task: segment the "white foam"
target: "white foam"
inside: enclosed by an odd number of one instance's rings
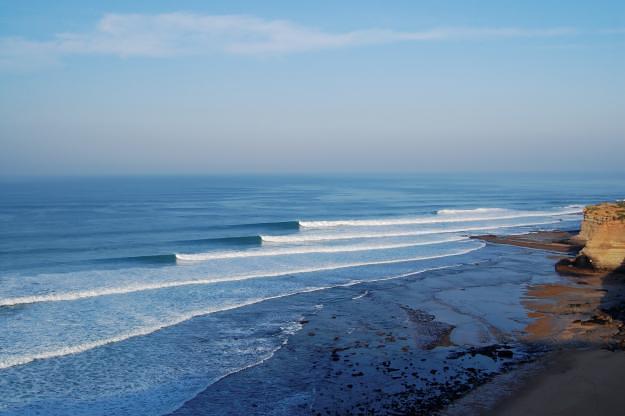
[[[80,291],[18,297],[0,299],[0,306],[11,306],[34,303],[68,301],[105,296],[127,294],[137,292],[195,285],[204,285],[222,282],[250,280],[248,279],[277,277],[298,274],[334,270],[373,265],[391,264],[448,257],[466,254],[484,247],[484,242],[478,246],[445,254],[369,262],[358,262],[343,264],[335,264],[318,267],[305,268],[273,273],[265,273],[227,276],[219,278],[174,281],[131,285],[119,287],[102,288]]]
[[[409,218],[353,220],[311,221],[299,221],[300,226],[307,228],[322,228],[344,226],[377,226],[442,223],[465,222],[491,220],[499,220],[520,218],[558,216],[573,214],[578,214],[582,212],[582,208],[577,206],[570,206],[559,210],[547,211],[519,211],[496,208],[480,208],[469,210],[443,210],[439,211],[439,215]]]
[[[415,231],[395,231],[372,233],[348,233],[326,234],[298,234],[279,236],[261,235],[261,239],[265,242],[286,243],[300,243],[320,241],[381,238],[406,237],[435,234],[477,231],[483,231],[540,225],[554,224],[560,222],[559,220],[551,220],[551,221],[523,223],[493,226],[462,227],[451,229],[431,229]]]
[[[369,291],[367,290],[364,291],[364,292],[354,297],[352,297],[352,300],[357,300],[362,298],[368,295]]]
[[[509,210],[501,208],[476,208],[474,209],[442,209],[437,211],[437,215],[462,215],[474,213],[479,213],[483,214],[490,213],[495,213],[499,214],[502,213],[509,212]]]
[[[239,304],[217,308],[210,308],[203,310],[191,312],[160,324],[141,328],[120,334],[112,337],[72,346],[68,346],[55,350],[35,354],[6,358],[0,361],[0,369],[26,364],[33,361],[46,359],[80,353],[109,344],[123,341],[132,338],[140,336],[144,336],[164,328],[178,324],[194,317],[237,308],[253,304],[261,300],[254,300]]]
[[[185,262],[203,261],[219,259],[224,259],[248,257],[261,257],[270,256],[327,253],[337,253],[350,252],[369,251],[404,248],[445,243],[458,241],[466,239],[466,237],[452,237],[433,241],[413,243],[378,245],[363,245],[345,246],[323,247],[300,247],[266,250],[244,251],[214,252],[187,254],[176,254],[176,259]]]
[[[110,344],[124,341],[136,337],[149,335],[162,329],[176,325],[193,318],[219,312],[231,310],[270,300],[282,298],[299,294],[319,291],[339,287],[347,287],[366,282],[362,280],[356,280],[345,283],[331,286],[304,288],[300,290],[280,295],[273,296],[265,298],[259,298],[236,304],[198,310],[190,312],[156,325],[143,327],[107,338],[76,345],[63,347],[55,350],[33,354],[5,358],[0,361],[0,369],[4,369],[16,366],[23,365],[36,361],[60,357],[84,352]],[[460,266],[458,265],[450,265],[416,271],[388,277],[368,280],[368,282],[382,281],[401,278],[426,272],[450,268]],[[484,247],[484,244],[481,247],[472,249],[475,250]]]

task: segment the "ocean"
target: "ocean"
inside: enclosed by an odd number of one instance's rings
[[[319,307],[318,295],[337,289],[431,273],[437,275],[497,256],[484,250],[486,243],[468,237],[480,234],[511,234],[550,229],[576,230],[585,204],[625,198],[625,177],[616,175],[582,174],[414,174],[406,175],[303,175],[47,178],[0,179],[0,414],[107,415],[159,415],[169,413],[227,376],[270,360],[301,327],[302,316]],[[274,302],[280,309],[259,307]],[[417,286],[419,291],[433,290],[427,285]],[[465,282],[460,279],[453,283],[462,288]]]

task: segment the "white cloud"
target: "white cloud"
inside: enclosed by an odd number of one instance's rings
[[[330,32],[300,25],[284,20],[267,20],[251,16],[235,15],[204,15],[180,12],[154,15],[132,14],[108,14],[103,17],[92,31],[84,33],[60,33],[45,41],[38,41],[21,38],[0,38],[0,66],[26,66],[53,62],[64,55],[110,55],[122,57],[168,57],[184,55],[199,55],[217,53],[262,55],[267,54],[283,54],[354,46],[404,42],[429,41],[453,39],[532,37],[545,37],[571,35],[575,33],[575,29],[563,28],[539,29],[505,28],[440,28],[423,31],[406,32],[383,29],[370,29],[345,32]]]

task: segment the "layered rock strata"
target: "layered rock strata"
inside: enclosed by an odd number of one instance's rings
[[[603,203],[586,207],[580,233],[573,240],[585,246],[573,261],[563,262],[559,267],[572,267],[596,271],[625,271],[625,202],[617,202],[613,203]]]

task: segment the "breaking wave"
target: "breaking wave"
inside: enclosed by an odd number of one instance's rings
[[[439,244],[464,240],[466,237],[459,237],[451,237],[433,241],[380,245],[361,245],[345,246],[323,247],[298,247],[277,249],[261,251],[243,251],[215,252],[184,254],[176,254],[176,260],[184,262],[205,261],[209,260],[239,258],[248,257],[257,257],[304,254],[321,253],[335,253],[382,250],[414,247],[418,246]]]
[[[307,221],[299,221],[300,226],[306,228],[322,228],[344,226],[377,226],[444,223],[465,222],[491,220],[500,220],[522,218],[539,217],[560,216],[574,214],[578,214],[582,212],[582,206],[569,206],[558,210],[544,211],[521,211],[498,208],[481,208],[465,210],[439,210],[436,215],[410,218],[373,219],[351,220]]]
[[[365,282],[362,280],[354,280],[345,283],[330,286],[316,287],[308,287],[295,291],[279,295],[262,298],[258,298],[239,303],[192,311],[156,325],[148,326],[125,332],[111,337],[84,343],[72,346],[66,346],[55,350],[32,354],[5,358],[0,360],[0,369],[4,369],[16,366],[23,365],[36,361],[61,357],[69,355],[77,354],[110,344],[121,342],[133,338],[147,335],[169,327],[174,326],[191,319],[197,317],[244,307],[270,300],[282,298],[299,294],[319,291],[339,287],[347,287]],[[426,272],[457,267],[460,265],[448,265],[409,272],[398,275],[375,279],[366,280],[370,282],[396,279],[424,273]]]
[[[429,229],[414,231],[396,231],[372,233],[347,233],[308,235],[304,234],[284,235],[279,236],[265,235],[261,236],[263,242],[284,243],[301,243],[319,241],[346,240],[351,239],[387,238],[400,237],[408,237],[435,234],[494,230],[506,228],[511,228],[555,224],[561,221],[552,219],[551,221],[520,223],[504,225],[488,226],[464,227],[449,229]]]
[[[375,265],[392,264],[464,255],[484,247],[486,243],[480,242],[468,249],[457,250],[437,255],[413,257],[389,260],[335,264],[317,267],[312,267],[272,273],[247,274],[204,279],[182,280],[176,281],[135,284],[125,286],[94,289],[79,291],[25,296],[0,299],[0,306],[12,306],[35,303],[69,301],[106,296],[115,295],[185,286],[214,284],[214,283],[284,276],[299,274]]]

